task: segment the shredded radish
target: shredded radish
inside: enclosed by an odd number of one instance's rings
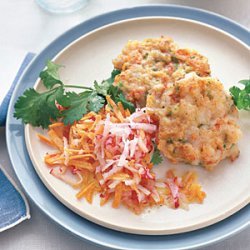
[[[80,143],[81,140],[79,139],[73,139],[72,142],[73,145],[76,146]]]
[[[152,192],[152,197],[155,201],[157,204],[160,200],[160,197],[156,189],[153,189]]]
[[[139,190],[143,192],[144,194],[148,196],[149,195],[152,193],[147,189],[140,185],[139,185],[137,186]]]
[[[134,139],[130,141],[130,157],[133,157],[135,152],[138,141],[138,138],[134,138]]]
[[[157,128],[156,125],[144,123],[133,123],[129,126],[131,126],[131,128],[136,129],[141,129],[146,131],[150,133],[151,132],[155,132]]]
[[[121,169],[116,165],[113,166],[113,167],[109,172],[103,173],[103,179],[106,180],[111,176],[119,171]]]
[[[129,127],[133,129],[141,129],[146,131],[150,133],[151,132],[155,132],[157,128],[157,126],[153,124],[146,123],[142,122],[144,123],[135,122],[131,122],[129,123],[120,123],[114,124],[110,123],[112,124],[112,128],[124,128]]]
[[[138,109],[137,107],[136,111],[137,112],[135,112],[128,117],[128,119],[132,122],[137,118],[142,116],[145,115],[148,117],[150,117],[144,113],[148,110],[153,110],[149,108],[144,107],[146,108]]]
[[[142,163],[146,154],[150,154],[153,149],[153,142],[155,138],[154,132],[156,132],[156,125],[152,124],[149,116],[145,112],[146,109],[141,109],[124,119],[124,122],[118,123],[113,123],[111,120],[110,115],[107,115],[105,120],[98,123],[97,128],[98,130],[103,125],[103,131],[101,140],[98,138],[95,139],[95,153],[100,163],[99,167],[103,177],[104,183],[115,174],[125,171],[125,169],[131,173],[131,180],[124,179],[123,181],[126,186],[136,186],[138,200],[142,201],[146,196],[150,195],[151,191],[139,184],[142,178],[149,179],[153,179],[153,176],[143,167]],[[115,181],[109,184],[109,188],[114,188],[118,182]],[[107,159],[106,156],[107,153],[114,157]]]
[[[119,167],[123,166],[127,163],[126,159],[128,158],[129,152],[129,144],[130,144],[129,140],[126,140],[124,144],[124,149],[120,157],[118,164]]]
[[[124,182],[126,186],[130,186],[134,184],[135,184],[134,180],[125,180]]]
[[[174,183],[173,179],[168,179],[167,178],[166,183],[168,186],[170,188],[174,203],[176,209],[179,205],[179,187]]]
[[[68,141],[66,137],[63,137],[63,139],[64,149],[63,154],[65,158],[64,164],[67,166],[69,161],[69,157],[68,148],[69,148]]]
[[[179,190],[178,186],[174,183],[172,179],[167,179],[167,180],[166,182],[170,189],[173,197],[176,198],[178,197],[178,190]]]
[[[117,161],[111,160],[107,160],[107,162],[103,168],[102,167],[102,171],[105,171],[107,169]]]
[[[126,164],[123,166],[126,170],[127,169],[133,173],[137,173],[139,171],[135,168],[131,167]]]
[[[148,151],[148,149],[141,137],[139,137],[138,142],[138,144],[141,149],[144,153],[147,153]]]
[[[99,179],[99,184],[102,185],[106,182],[102,179],[100,181]]]
[[[84,153],[84,150],[80,149],[82,150],[79,150],[78,154],[80,155]]]
[[[76,175],[78,177],[75,177],[75,175],[73,175],[68,171],[66,174],[61,172],[60,168],[53,168],[52,170],[51,168],[50,174],[63,181],[68,184],[72,186],[80,184],[82,181],[82,176],[78,173],[76,171]]]
[[[103,138],[105,138],[109,132],[110,130],[110,124],[111,126],[110,118],[110,114],[108,113],[106,117],[106,119],[104,123],[104,125]]]
[[[137,196],[139,202],[142,202],[143,199],[144,201],[145,195],[144,193],[139,191],[140,190],[136,190]]]
[[[110,184],[107,186],[112,189],[116,187],[121,181],[117,180],[115,180]]]
[[[166,186],[167,185],[163,182],[157,182],[156,181],[155,186],[161,188],[165,188]]]

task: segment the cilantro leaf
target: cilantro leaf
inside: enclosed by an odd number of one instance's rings
[[[97,93],[92,91],[86,91],[79,94],[78,94],[74,92],[67,92],[66,94],[70,101],[70,108],[63,111],[62,112],[63,120],[64,124],[71,124],[75,121],[79,120],[83,117],[82,116],[91,111],[97,112],[104,106],[105,102],[105,101],[104,97],[97,95]]]
[[[93,92],[89,99],[88,105],[88,109],[94,112],[97,112],[104,106],[105,102],[106,101],[104,97],[97,94],[98,93]]]
[[[250,79],[246,79],[245,80],[241,80],[238,82],[246,86],[250,86]]]
[[[163,159],[159,150],[156,145],[155,145],[153,154],[151,159],[151,163],[153,163],[153,165],[157,165],[161,163],[162,163]]]
[[[74,121],[79,120],[80,120],[82,116],[88,112],[87,106],[88,104],[88,99],[91,95],[92,93],[91,91],[87,91],[80,94],[78,94],[74,92],[67,92],[66,94],[70,100],[70,108],[63,111],[62,110],[63,120],[64,124],[72,124]]]
[[[64,95],[58,96],[56,100],[58,104],[59,104],[65,108],[69,108],[71,104],[71,101],[68,95],[66,94],[62,94]],[[63,89],[63,85],[62,87],[59,87]]]
[[[131,114],[132,113],[135,112],[135,108],[134,104],[126,100],[126,99],[123,93],[121,93],[117,96],[116,101],[117,102],[121,102],[124,108],[129,110]]]
[[[133,103],[132,103],[127,100],[126,99],[120,88],[119,88],[116,86],[112,85],[112,87],[111,85],[108,91],[109,96],[110,95],[112,100],[116,103],[121,102],[123,106],[125,109],[129,109],[129,110],[132,114],[135,110],[135,107]]]
[[[134,104],[126,100],[126,99],[124,95],[119,87],[113,85],[114,80],[116,75],[120,74],[121,71],[116,69],[114,69],[111,74],[111,77],[106,80],[102,81],[101,85],[100,83],[99,85],[95,80],[94,85],[95,89],[97,93],[105,97],[105,96],[110,95],[112,100],[116,103],[121,102],[123,106],[125,109],[129,109],[132,114],[135,110],[135,108]]]
[[[108,91],[110,87],[113,84],[111,84],[107,81],[106,80],[104,81],[100,84],[99,85],[97,81],[94,82],[94,87],[97,93],[104,96],[108,95]]]
[[[112,84],[113,86],[114,80],[116,75],[120,74],[121,71],[116,69],[114,69],[111,74],[110,78],[107,79],[101,82],[101,84],[97,84],[99,83],[96,81],[94,83],[94,87],[98,94],[100,94],[104,96],[106,96],[110,93],[108,93],[110,88],[111,88]]]
[[[64,90],[61,86],[50,91],[42,93],[39,93],[33,89],[27,89],[24,93],[22,97],[21,95],[14,106],[15,110],[14,116],[18,119],[22,119],[25,124],[29,123],[34,126],[42,126],[42,128],[47,128],[50,123],[51,125],[51,119],[56,120],[60,115],[59,111],[56,106],[55,103],[56,100],[62,98]]]
[[[121,90],[116,86],[112,86],[116,75],[120,74],[119,70],[114,69],[111,74],[110,78],[105,80],[100,83],[94,82],[94,88],[75,85],[65,85],[60,79],[58,70],[63,66],[48,61],[46,69],[40,73],[40,77],[44,85],[48,90],[46,92],[40,93],[33,89],[29,89],[24,92],[23,96],[19,97],[15,105],[15,111],[14,116],[18,119],[22,119],[24,123],[29,123],[35,126],[41,126],[46,129],[52,121],[61,118],[65,124],[70,124],[82,118],[82,116],[91,111],[97,112],[106,104],[106,95],[111,95],[111,97],[116,103],[121,102],[125,109],[129,109],[133,113],[135,108],[131,102],[127,101]],[[76,88],[85,89],[83,93],[67,92],[65,94],[65,88]],[[61,110],[57,108],[56,103],[60,104],[65,109]]]
[[[250,93],[250,79],[246,80],[242,80],[238,82],[242,84],[245,85],[245,91],[248,93]]]
[[[113,71],[111,73],[111,77],[108,79],[106,80],[109,81],[111,83],[113,83],[116,76],[120,74],[121,72],[121,71],[117,69],[113,69]]]
[[[130,113],[131,113],[135,112],[135,108],[134,104],[126,100],[126,99],[123,93],[121,91],[117,96],[111,95],[111,97],[116,103],[121,102],[123,106],[125,109],[129,109]],[[116,88],[118,89],[117,86]]]
[[[41,72],[39,76],[43,82],[44,86],[48,89],[52,89],[56,84],[58,84],[62,85],[62,81],[60,79],[58,71],[63,66],[55,64],[51,61],[48,61],[46,67],[47,65],[47,69]]]
[[[240,89],[239,87],[235,86],[231,87],[229,90],[233,99],[235,104],[239,110],[243,109],[246,110],[250,110],[250,79],[248,80],[242,80],[238,82],[242,84],[245,86],[244,89]]]
[[[116,86],[112,85],[111,85],[109,89],[107,94],[110,95],[114,102],[117,103],[118,101],[117,99],[119,94],[123,92]]]

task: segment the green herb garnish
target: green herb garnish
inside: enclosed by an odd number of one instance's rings
[[[47,89],[51,89],[52,88],[57,84],[63,85],[63,84],[60,79],[59,74],[59,72],[58,72],[61,67],[63,67],[62,65],[58,65],[53,63],[54,62],[48,61],[47,64],[47,69],[41,72],[39,76],[40,76],[41,80],[42,80],[44,85]]]
[[[188,140],[184,138],[179,138],[178,141],[184,144],[188,142]]]
[[[177,57],[173,56],[171,56],[171,61],[176,64],[178,64],[179,63],[179,59]]]
[[[233,98],[235,104],[239,110],[243,109],[246,110],[250,110],[250,79],[246,80],[242,80],[238,82],[242,84],[245,86],[244,89],[240,89],[239,87],[235,86],[231,87],[229,90]]]
[[[159,150],[156,145],[155,145],[153,154],[151,159],[151,163],[153,163],[153,165],[157,165],[161,163],[162,163],[163,159]]]
[[[167,144],[173,144],[173,142],[174,142],[172,138],[169,138],[165,141],[167,141]]]
[[[26,124],[28,123],[34,126],[41,126],[42,128],[46,128],[51,124],[52,120],[56,120],[61,118],[65,125],[71,124],[75,121],[79,120],[83,115],[91,111],[97,112],[106,104],[106,95],[110,95],[115,102],[121,102],[125,109],[129,109],[131,112],[135,112],[135,107],[131,102],[127,101],[120,88],[116,86],[113,86],[114,79],[116,75],[120,74],[119,70],[114,69],[111,74],[111,77],[105,80],[100,83],[94,82],[94,88],[75,85],[65,85],[60,79],[59,74],[59,70],[62,66],[49,61],[48,61],[46,69],[40,73],[40,77],[47,91],[40,93],[32,88],[26,90],[18,99],[14,106],[15,110],[14,117],[21,119]],[[67,88],[73,88],[84,89],[84,91],[80,93],[66,91]],[[55,104],[61,105],[64,109],[60,111]]]

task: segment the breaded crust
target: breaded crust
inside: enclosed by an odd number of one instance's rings
[[[209,169],[213,169],[219,162],[228,157],[232,160],[238,157],[239,153],[237,143],[241,135],[240,127],[237,124],[238,116],[238,112],[231,97],[225,92],[222,84],[216,79],[209,77],[200,77],[193,73],[189,73],[185,78],[178,81],[171,87],[166,88],[162,85],[155,86],[151,92],[147,99],[147,107],[151,108],[149,112],[157,117],[159,121],[158,148],[168,159],[175,163],[179,162],[183,162],[195,165],[201,165]]]

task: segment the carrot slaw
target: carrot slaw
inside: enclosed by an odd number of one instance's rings
[[[154,147],[157,135],[157,123],[147,114],[146,109],[138,109],[132,114],[127,110],[124,109],[121,103],[117,104],[107,95],[107,105],[97,113],[91,112],[85,115],[78,121],[72,125],[66,126],[60,122],[56,122],[49,126],[48,137],[38,134],[41,141],[56,149],[56,152],[47,154],[44,159],[52,175],[68,184],[77,190],[76,199],[84,199],[91,204],[94,197],[98,193],[100,197],[100,206],[112,201],[112,207],[117,208],[122,205],[125,206],[136,214],[140,214],[145,208],[162,205],[166,205],[172,208],[187,208],[188,203],[202,203],[205,197],[200,185],[197,181],[197,175],[193,172],[188,172],[181,176],[177,176],[174,170],[168,170],[164,178],[157,179],[151,159],[154,152]]]

